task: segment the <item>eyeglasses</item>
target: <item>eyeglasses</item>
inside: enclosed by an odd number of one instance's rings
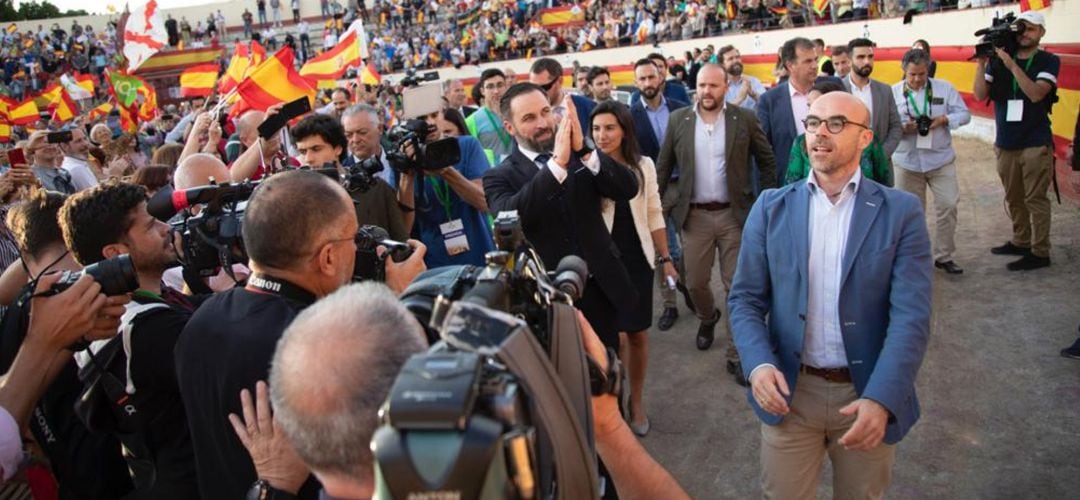
[[[806,132],[811,134],[816,132],[822,123],[826,124],[827,129],[830,133],[837,134],[841,133],[848,124],[855,125],[864,129],[870,130],[870,127],[861,123],[851,121],[842,116],[835,116],[824,119],[813,116],[808,116],[803,122]]]

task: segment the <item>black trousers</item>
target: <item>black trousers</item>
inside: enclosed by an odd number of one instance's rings
[[[576,302],[577,308],[582,311],[604,345],[613,348],[617,353],[619,346],[619,336],[618,311],[616,307],[602,290],[594,278],[590,277],[586,284],[585,291],[582,298]]]

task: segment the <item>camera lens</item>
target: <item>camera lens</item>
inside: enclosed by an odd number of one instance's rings
[[[86,267],[83,271],[90,275],[101,285],[103,295],[111,296],[126,294],[139,288],[136,271],[129,255],[123,254],[113,258],[101,261]]]

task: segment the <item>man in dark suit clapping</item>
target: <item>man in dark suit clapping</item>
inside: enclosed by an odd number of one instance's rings
[[[532,83],[519,83],[510,87],[503,96],[500,105],[507,129],[516,139],[515,151],[498,166],[488,171],[483,178],[485,195],[491,213],[517,210],[526,237],[535,248],[548,268],[554,268],[563,256],[578,255],[588,263],[590,275],[584,295],[577,304],[607,346],[618,348],[618,331],[616,320],[617,304],[633,303],[635,292],[601,215],[602,198],[620,201],[632,199],[638,191],[637,179],[630,169],[619,164],[599,152],[593,152],[586,147],[574,102],[567,96],[562,103],[566,110],[561,120],[556,118],[544,89]]]

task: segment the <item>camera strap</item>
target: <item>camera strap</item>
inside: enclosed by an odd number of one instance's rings
[[[306,305],[312,305],[317,299],[315,295],[303,288],[286,280],[261,273],[253,273],[249,277],[245,289],[255,293],[280,296]]]
[[[1027,61],[1024,66],[1024,73],[1027,74],[1033,62],[1036,57],[1041,51],[1037,50]],[[1014,74],[1012,82],[1013,98],[1016,99],[1018,95],[1019,88],[1019,84],[1018,80]]]
[[[506,148],[510,148],[512,145],[512,140],[508,133],[501,125],[501,120],[498,119],[490,109],[485,106],[484,109],[486,118],[487,118],[496,132],[500,140]]]
[[[435,179],[425,179],[425,182],[430,182],[431,185],[436,197],[444,209],[446,215],[447,221],[453,220],[452,213],[452,206],[451,189],[443,179],[439,178]]]
[[[931,82],[928,78],[925,91],[924,107],[922,111],[920,111],[913,97],[914,91],[908,87],[906,93],[909,105],[910,105],[910,110],[914,112],[915,116],[930,116],[930,109],[932,98],[932,87]]]

